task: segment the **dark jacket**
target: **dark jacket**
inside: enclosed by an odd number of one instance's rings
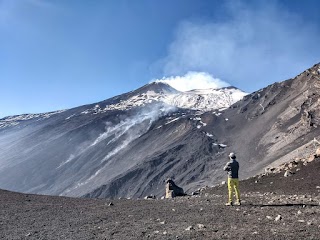
[[[224,168],[224,170],[228,172],[228,177],[230,178],[234,178],[238,179],[239,164],[237,160],[236,162],[236,159],[230,159],[230,160],[226,165]]]

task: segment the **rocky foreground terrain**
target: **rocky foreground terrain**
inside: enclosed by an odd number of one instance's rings
[[[0,190],[0,239],[7,239],[165,239],[320,239],[320,179],[319,175],[320,167],[320,158],[316,159],[304,165],[294,165],[290,170],[290,176],[284,177],[285,169],[260,175],[241,181],[240,186],[242,194],[242,206],[223,206],[227,198],[227,186],[221,184],[214,187],[203,187],[199,195],[182,197],[171,199],[120,199],[116,200],[100,199],[87,199],[23,194]]]

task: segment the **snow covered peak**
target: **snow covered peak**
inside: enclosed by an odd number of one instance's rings
[[[165,103],[169,105],[181,108],[204,111],[208,111],[226,108],[238,101],[247,94],[238,89],[233,87],[229,87],[217,89],[206,89],[194,90],[183,92],[178,91],[171,87],[167,84],[159,82],[154,82],[144,86],[130,93],[129,98],[123,99],[116,103],[109,105],[107,105],[104,111],[109,110],[125,110],[130,109],[134,107],[143,106],[150,103],[155,102],[160,102]]]
[[[128,110],[133,108],[140,107],[153,103],[163,103],[175,107],[187,109],[197,110],[202,112],[222,109],[227,108],[244,97],[246,93],[234,87],[229,87],[217,89],[205,89],[193,90],[185,92],[180,92],[169,85],[161,82],[153,82],[142,87],[136,90],[116,97],[110,101],[107,100],[99,103],[84,110],[82,107],[81,112],[72,114],[64,120],[68,120],[76,116],[85,114],[100,114],[114,110]],[[49,113],[37,114],[27,114],[16,116],[7,117],[0,120],[0,129],[17,125],[28,120],[33,120],[40,121],[49,118],[54,115],[66,111],[63,110]]]

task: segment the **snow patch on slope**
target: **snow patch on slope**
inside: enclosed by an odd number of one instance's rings
[[[180,108],[184,108],[196,110],[209,111],[211,110],[227,108],[234,103],[242,99],[245,95],[247,94],[238,89],[232,88],[224,88],[220,89],[214,89],[198,90],[194,90],[186,92],[168,96],[163,100],[168,104],[173,105]]]
[[[38,121],[40,121],[51,117],[52,116],[63,112],[67,110],[60,110],[58,111],[50,112],[46,113],[34,114],[26,114],[11,116],[0,119],[0,129],[3,128],[19,125],[21,123],[25,121],[36,119]]]
[[[173,118],[175,119],[170,120],[164,124],[167,125],[180,119],[180,117],[176,118]]]
[[[137,95],[132,97],[127,100],[121,101],[118,103],[110,105],[107,105],[104,110],[104,111],[113,110],[125,110],[130,109],[136,107],[144,106],[147,104],[154,102],[162,102],[166,95],[165,93],[160,94],[153,91],[148,91],[148,92]]]

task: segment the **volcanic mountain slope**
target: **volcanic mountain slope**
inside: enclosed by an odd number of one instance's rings
[[[249,240],[262,239],[319,239],[320,215],[320,180],[319,176],[320,160],[316,160],[303,167],[293,175],[287,178],[283,177],[283,172],[269,175],[262,178],[257,177],[239,182],[242,196],[242,206],[223,206],[227,198],[227,185],[204,189],[200,195],[180,197],[174,199],[138,200],[128,200],[88,199],[33,195],[16,193],[0,190],[0,239],[7,239],[147,239],[232,239],[236,238]]]
[[[318,64],[292,79],[273,84],[261,90],[248,95],[225,111],[219,117],[209,118],[210,123],[203,129],[212,130],[215,136],[229,146],[228,150],[236,152],[239,156],[242,163],[242,177],[248,177],[257,172],[270,164],[274,165],[289,161],[297,157],[306,157],[310,152],[314,150],[314,146],[309,147],[313,139],[319,139],[320,135],[320,65]],[[206,115],[202,115],[204,120]]]
[[[110,197],[125,196],[136,197],[153,192],[156,194],[162,191],[163,180],[169,175],[180,176],[187,183],[193,183],[208,166],[213,166],[210,157],[216,150],[213,146],[213,140],[202,131],[201,127],[205,125],[197,115],[197,111],[190,109],[194,100],[194,109],[198,106],[205,106],[200,103],[216,94],[216,99],[210,101],[212,109],[229,106],[242,94],[240,90],[233,88],[186,93],[186,97],[180,92],[163,83],[152,83],[134,91],[98,103],[58,112],[8,117],[0,120],[0,187],[21,192],[74,196],[81,196],[92,192],[101,187],[110,186],[103,194]],[[180,108],[168,104],[173,98]],[[183,110],[184,103],[188,104]],[[177,100],[183,98],[183,102]]]
[[[131,171],[125,173],[109,183],[102,186],[86,196],[97,197],[120,196],[136,188],[150,189],[142,193],[151,193],[160,194],[159,188],[163,188],[163,184],[158,183],[167,176],[175,176],[177,183],[188,191],[194,190],[201,185],[213,185],[224,180],[225,174],[222,169],[228,159],[227,154],[232,151],[237,153],[241,166],[241,178],[246,178],[261,172],[270,165],[277,165],[297,158],[308,157],[315,147],[314,138],[319,140],[320,132],[318,127],[320,123],[320,97],[320,66],[317,64],[296,77],[283,82],[273,84],[249,95],[226,110],[221,112],[206,112],[192,119],[197,119],[198,123],[180,139],[176,141],[179,146],[169,141],[168,150],[160,152],[158,156],[154,154],[150,158],[147,154],[145,158],[149,165],[139,165]],[[182,122],[190,124],[190,116],[186,119],[180,118],[176,121],[179,126]],[[143,136],[152,139],[149,135],[151,131]],[[159,134],[167,129],[165,126]]]
[[[17,122],[3,118],[1,122],[10,126],[2,128],[0,136],[1,159],[0,172],[0,187],[21,192],[74,196],[106,197],[110,198],[123,197],[133,198],[153,194],[159,196],[163,194],[164,180],[168,177],[174,177],[177,184],[189,192],[205,185],[213,185],[224,180],[225,174],[222,170],[229,152],[236,152],[241,165],[240,177],[244,178],[252,176],[262,171],[266,167],[306,156],[313,150],[312,139],[319,139],[319,121],[320,65],[318,64],[292,79],[272,85],[246,96],[224,111],[203,109],[199,111],[196,106],[184,108],[172,106],[169,100],[190,99],[198,106],[205,106],[200,102],[210,98],[197,93],[198,97],[179,97],[181,93],[162,83],[153,83],[131,92],[98,103],[48,115],[40,115],[34,118]],[[234,93],[234,89],[227,88],[225,92]],[[229,94],[220,94],[221,99]]]

